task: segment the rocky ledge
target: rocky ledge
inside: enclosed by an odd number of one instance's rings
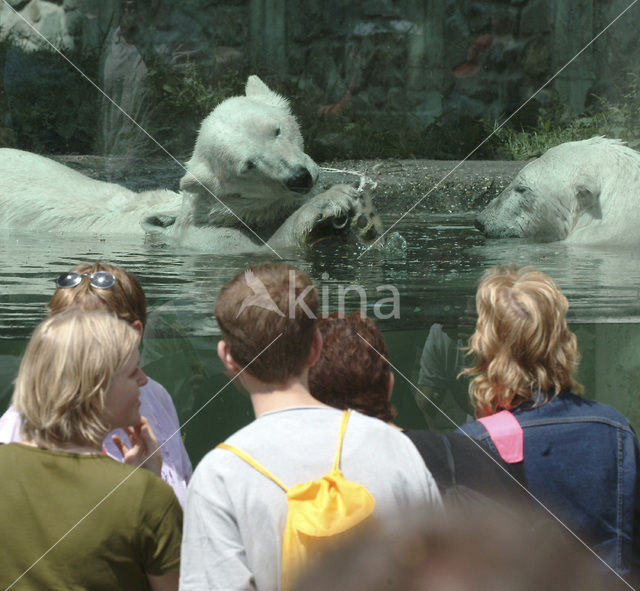
[[[377,185],[373,196],[376,207],[381,211],[397,211],[398,207],[405,208],[407,201],[418,202],[420,207],[434,213],[462,212],[480,209],[503,190],[526,163],[525,161],[487,161],[471,160],[463,162],[456,161],[420,160],[351,160],[322,163],[323,167],[343,172],[322,172],[320,183],[323,187],[338,183],[359,183],[358,173],[372,180]],[[119,183],[137,191],[158,188],[177,189],[180,178],[184,172],[178,163],[167,158],[159,159],[147,159],[136,161],[95,156],[57,156],[57,160],[95,178]]]

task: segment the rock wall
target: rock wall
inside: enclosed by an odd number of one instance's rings
[[[509,114],[535,95],[517,115],[524,123],[535,124],[540,113],[561,109],[567,117],[580,113],[598,96],[612,99],[631,71],[637,71],[638,51],[635,41],[639,8],[635,6],[619,17],[628,6],[627,0],[347,0],[57,0],[12,0],[0,5],[0,38],[28,53],[41,46],[36,30],[64,52],[94,53],[99,57],[95,79],[117,97],[125,95],[132,112],[145,119],[144,94],[118,87],[144,87],[145,64],[158,59],[177,71],[186,63],[195,63],[204,79],[214,84],[218,76],[249,68],[273,84],[312,99],[320,114],[334,114],[356,108],[378,118],[379,124],[398,125],[398,121],[423,128],[436,121],[455,123],[463,117],[494,120]],[[108,133],[128,124],[103,103],[101,119]],[[24,97],[24,89],[15,92],[15,68],[4,67],[3,85],[11,103],[11,93]],[[42,82],[41,69],[33,68],[31,93]],[[98,150],[107,151],[119,138],[102,137]],[[29,76],[28,60],[19,57],[22,79]]]

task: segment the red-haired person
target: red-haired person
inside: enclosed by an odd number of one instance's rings
[[[334,314],[318,320],[318,328],[323,338],[323,349],[317,362],[310,368],[309,381],[311,394],[320,401],[340,409],[351,408],[392,425],[397,412],[391,400],[395,378],[388,361],[388,351],[383,335],[372,320],[356,312],[346,316]],[[525,494],[519,485],[509,476],[506,464],[491,454],[485,452],[467,436],[453,433],[435,433],[425,429],[404,431],[417,448],[434,478],[446,503],[452,489],[462,486],[482,494],[479,499],[494,499],[508,502],[514,505],[525,500]],[[455,495],[456,502],[460,497]]]

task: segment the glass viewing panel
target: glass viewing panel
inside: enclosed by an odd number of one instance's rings
[[[0,190],[0,412],[7,407],[19,358],[34,327],[44,318],[56,277],[79,262],[97,260],[120,265],[138,276],[147,294],[149,311],[142,356],[145,371],[170,390],[182,422],[186,445],[194,461],[253,417],[247,400],[228,384],[214,350],[220,334],[212,314],[219,287],[244,268],[259,261],[288,261],[309,273],[321,293],[322,312],[365,310],[385,332],[397,374],[394,401],[400,410],[399,425],[447,430],[471,417],[465,384],[455,376],[465,360],[461,349],[474,323],[473,294],[482,271],[495,264],[534,265],[555,277],[570,301],[569,319],[583,355],[579,373],[587,397],[613,404],[639,428],[640,287],[639,228],[636,218],[639,174],[620,174],[601,158],[579,151],[585,139],[603,135],[638,148],[640,78],[637,39],[638,6],[626,1],[495,0],[479,2],[444,0],[297,1],[243,0],[10,0],[0,3],[0,165],[3,181]],[[285,188],[299,200],[285,206],[296,212],[308,196],[343,182],[370,196],[373,207],[362,220],[343,210],[309,230],[296,229],[279,242],[269,240],[282,221],[270,196]],[[566,142],[582,142],[532,171],[509,189],[513,205],[483,216],[480,212],[516,178],[527,162]],[[256,102],[246,113],[233,108],[202,126],[200,153],[193,154],[202,121],[226,98],[244,95],[246,85]],[[79,181],[63,168],[50,168],[50,159],[94,179],[118,185],[113,203],[103,200],[104,185],[83,185],[80,198],[71,192]],[[305,142],[282,156],[282,142],[300,142],[295,122],[278,118],[285,107],[286,98]],[[237,183],[256,178],[252,205],[239,206]],[[225,136],[213,123],[237,118],[242,122]],[[155,200],[129,194],[154,189],[172,191]],[[636,152],[625,152],[627,172],[638,168]],[[241,239],[206,231],[230,225]],[[435,410],[426,399],[436,402],[454,423]],[[206,187],[190,184],[189,169]],[[606,141],[601,149],[622,150]],[[28,153],[22,159],[6,148]]]

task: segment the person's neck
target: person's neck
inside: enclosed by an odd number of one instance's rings
[[[52,451],[58,451],[81,454],[101,454],[101,447],[92,446],[72,443],[72,442],[56,444],[38,444],[37,442],[30,440],[20,442],[26,445]]]
[[[311,406],[326,407],[327,405],[319,401],[312,396],[309,391],[306,376],[300,376],[278,384],[260,382],[255,379],[255,383],[246,385],[253,407],[256,418],[258,418],[265,413],[281,410],[294,407]]]

